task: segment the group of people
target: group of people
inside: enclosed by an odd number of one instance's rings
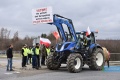
[[[54,52],[54,48],[52,45],[50,49],[49,46],[42,45],[42,47],[40,47],[39,43],[36,43],[36,45],[32,47],[28,47],[27,44],[23,45],[22,50],[21,48],[22,60],[22,68],[27,67],[26,65],[28,64],[32,64],[32,68],[38,69],[41,68],[41,65],[45,65],[46,63],[47,56],[50,55],[51,52]],[[13,51],[12,53],[13,49],[13,45],[11,44],[10,44],[8,49],[7,50],[6,55],[7,53],[7,58],[8,62],[7,67],[7,71],[15,71],[12,69],[12,65]]]
[[[40,49],[40,47],[39,43],[36,43],[36,45],[32,47],[27,48],[27,45],[25,44],[22,49],[22,67],[26,67],[26,63],[27,65],[29,60],[29,63],[32,63],[32,68],[38,69],[41,68],[41,64],[44,65],[45,65],[46,60],[48,55],[55,50],[53,48],[52,46],[50,50],[49,46],[42,45],[42,49]]]

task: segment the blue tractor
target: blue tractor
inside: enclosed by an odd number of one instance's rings
[[[56,14],[53,15],[53,21],[54,19],[53,23],[49,23],[54,25],[56,26],[60,36],[62,40],[62,42],[57,44],[55,50],[55,52],[49,55],[46,62],[47,68],[51,70],[55,70],[59,69],[62,63],[63,63],[67,64],[67,68],[69,72],[71,72],[76,73],[81,71],[85,63],[86,64],[88,65],[90,69],[95,70],[101,70],[103,68],[105,61],[103,51],[100,45],[96,43],[95,36],[95,32],[91,32],[91,35],[90,33],[89,38],[91,38],[91,39],[87,41],[87,45],[84,45],[84,38],[86,31],[76,32],[75,31],[72,21],[72,20]],[[63,24],[68,26],[67,27],[69,32],[70,33],[65,32],[64,27],[63,29]]]

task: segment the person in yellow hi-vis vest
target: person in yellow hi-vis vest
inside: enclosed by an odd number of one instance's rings
[[[22,67],[26,67],[27,57],[28,53],[27,52],[27,45],[25,44],[22,48]]]
[[[50,50],[49,46],[46,46],[46,51],[45,62],[45,66],[46,64],[46,60],[48,56],[49,56],[51,51]]]
[[[39,43],[36,43],[35,49],[34,47],[33,50],[33,55],[32,59],[33,57],[32,63],[32,67],[37,69],[41,68],[40,61],[40,48]]]
[[[27,51],[27,53],[28,54],[29,54],[29,47],[27,45],[27,49],[26,47]],[[27,64],[28,66],[28,56],[29,55],[27,55],[26,65]]]
[[[28,61],[31,65],[32,53],[32,48],[30,46],[28,49]]]
[[[48,45],[46,48],[47,56],[51,55],[50,54],[50,49]]]

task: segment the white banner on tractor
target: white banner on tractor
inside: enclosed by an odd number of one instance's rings
[[[53,21],[52,7],[44,7],[42,8],[32,9],[32,18],[33,22],[32,20],[33,24],[44,23],[52,23]]]

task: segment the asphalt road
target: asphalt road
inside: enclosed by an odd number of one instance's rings
[[[47,66],[42,66],[42,69],[38,70],[34,70],[31,68],[27,68],[27,70],[16,69],[16,70],[12,72],[8,72],[6,71],[6,67],[1,67],[0,65],[0,80],[120,80],[120,71],[116,72],[112,72],[100,71],[93,71],[88,68],[88,66],[85,66],[81,72],[79,73],[69,73],[66,68],[62,66],[63,67],[58,70],[52,71],[53,70],[49,70],[45,67]],[[3,58],[0,62],[3,62],[4,61]],[[17,60],[17,64],[19,61],[20,60]]]
[[[51,71],[47,69],[43,70],[39,70],[37,71],[35,70],[36,73],[33,73],[28,75],[31,71],[26,70],[28,73],[20,72],[21,73],[15,73],[18,71],[11,72],[7,72],[3,69],[0,69],[0,80],[120,80],[120,72],[112,72],[96,71],[92,71],[87,68],[83,68],[85,69],[81,72],[79,73],[69,73],[66,68],[62,68],[59,70],[55,71]]]

